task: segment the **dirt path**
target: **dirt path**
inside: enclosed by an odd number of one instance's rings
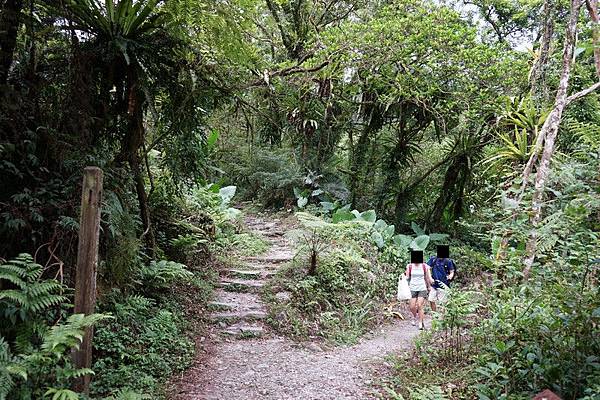
[[[280,220],[248,217],[246,222],[249,228],[267,238],[271,244],[270,250],[263,256],[244,258],[246,265],[235,270],[224,271],[215,300],[212,304],[214,326],[205,345],[207,352],[199,356],[194,365],[183,376],[178,386],[178,393],[173,399],[181,400],[220,399],[224,400],[267,399],[366,399],[375,397],[370,387],[372,367],[387,354],[408,348],[419,331],[405,320],[380,328],[377,333],[365,338],[354,346],[324,351],[315,343],[299,345],[288,339],[276,336],[265,324],[266,308],[258,294],[266,280],[285,262],[292,258],[293,250],[284,235],[284,228]]]

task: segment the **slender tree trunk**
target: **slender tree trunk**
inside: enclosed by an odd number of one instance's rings
[[[144,231],[141,238],[145,238],[150,255],[153,256],[156,245],[155,239],[152,227],[147,195],[143,176],[141,159],[139,153],[141,147],[144,139],[143,112],[143,105],[142,94],[139,88],[138,76],[134,66],[130,66],[128,73],[128,78],[129,82],[128,95],[129,101],[128,105],[129,127],[127,146],[128,162],[132,171],[134,178],[142,222]]]
[[[16,46],[18,29],[20,24],[21,11],[23,7],[23,0],[6,0],[0,14],[0,86],[7,83],[9,71],[13,61],[14,51]]]
[[[352,206],[356,208],[359,195],[361,190],[362,174],[372,135],[381,129],[383,125],[383,116],[377,104],[366,104],[363,114],[363,118],[365,121],[365,125],[351,154],[350,165],[350,174],[351,180],[350,184],[351,200]],[[376,97],[372,92],[364,91],[362,98],[363,103],[371,103],[376,101]]]
[[[543,137],[544,144],[542,156],[536,173],[535,182],[535,186],[532,203],[531,231],[527,242],[523,273],[526,280],[529,277],[532,266],[535,259],[537,247],[538,234],[537,230],[542,217],[542,206],[546,182],[550,172],[550,163],[555,147],[555,142],[559,127],[563,111],[567,103],[567,93],[571,68],[573,61],[573,56],[576,40],[577,24],[581,6],[581,0],[571,0],[570,14],[566,30],[565,41],[563,53],[563,64],[561,77],[553,108],[545,122],[541,130],[539,135]]]
[[[600,22],[598,10],[598,0],[587,0],[586,3],[589,14],[592,21],[592,39],[593,49],[595,64],[596,71],[598,76],[600,77]]]
[[[554,30],[554,21],[555,7],[554,0],[545,0],[543,8],[543,20],[544,20],[538,58],[532,68],[531,77],[531,95],[539,108],[548,99],[547,89],[545,89],[545,80],[546,70],[550,54],[550,47]]]

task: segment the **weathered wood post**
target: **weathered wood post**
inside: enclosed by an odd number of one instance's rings
[[[94,313],[96,300],[96,274],[98,259],[98,250],[103,173],[99,167],[85,167],[83,179],[78,249],[75,291],[74,313],[81,313],[87,315]],[[86,330],[83,341],[79,350],[73,352],[72,357],[74,364],[77,368],[90,368],[92,363],[92,346],[93,328],[89,326]],[[87,375],[76,380],[74,389],[79,392],[89,393],[90,376]]]

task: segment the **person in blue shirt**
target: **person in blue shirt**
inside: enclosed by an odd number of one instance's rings
[[[433,283],[428,298],[432,311],[436,311],[437,307],[436,303],[442,303],[445,301],[447,294],[447,290],[450,286],[450,283],[454,277],[455,271],[455,263],[449,256],[449,245],[437,245],[437,256],[431,258],[426,262],[430,266]]]

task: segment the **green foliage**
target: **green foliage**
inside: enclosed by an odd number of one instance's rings
[[[509,229],[513,234],[507,246],[507,258],[495,260],[465,246],[456,248],[456,258],[468,277],[460,282],[478,288],[476,292],[452,289],[450,298],[434,324],[436,331],[422,340],[417,346],[418,362],[415,374],[397,371],[395,387],[402,387],[422,379],[420,375],[439,370],[453,386],[455,398],[510,399],[526,399],[548,387],[562,397],[592,398],[597,391],[600,369],[597,357],[600,336],[598,331],[599,301],[597,280],[591,277],[598,268],[591,262],[599,257],[597,229],[589,216],[597,212],[600,204],[597,190],[592,189],[597,159],[583,164],[577,159],[561,160],[548,183],[550,200],[546,205],[546,215],[539,229],[538,258],[534,274],[527,283],[522,280],[522,258],[529,229],[526,216],[519,216],[514,223],[509,220],[514,208],[507,208],[500,212],[495,208],[488,208],[484,217],[478,214],[477,223],[467,225],[489,249],[500,240],[492,238]],[[426,380],[435,385],[446,384],[433,375]],[[459,365],[462,370],[458,371],[450,366]]]
[[[254,256],[262,254],[268,249],[270,243],[261,236],[253,233],[241,232],[243,233],[230,233],[217,238],[215,242],[215,248],[219,253],[223,252],[232,254],[236,256]]]
[[[381,220],[377,221],[374,212],[356,213],[353,221],[328,222],[317,216],[306,213],[296,213],[297,217],[307,231],[312,232],[310,241],[306,239],[299,241],[299,251],[292,262],[277,276],[267,297],[271,305],[270,322],[280,331],[301,338],[310,335],[319,335],[338,343],[352,343],[383,317],[379,305],[391,297],[394,292],[398,275],[404,267],[402,263],[406,258],[406,254],[401,254],[392,241],[391,228]],[[279,302],[274,296],[274,290],[285,290],[291,293],[290,301]],[[385,235],[388,241],[383,249],[379,248],[373,234]],[[316,262],[314,270],[311,265],[313,258]]]
[[[287,303],[277,303],[274,297],[266,296],[273,302],[270,312],[270,322],[280,331],[298,338],[304,338],[310,335],[318,335],[338,343],[354,343],[377,319],[377,301],[383,294],[379,285],[374,285],[370,262],[356,249],[331,249],[325,254],[319,254],[317,267],[313,275],[306,275],[304,263],[296,262],[291,264],[274,283],[275,287],[291,291],[291,301]]]
[[[69,315],[61,324],[52,320],[53,309],[68,300],[63,294],[65,287],[57,281],[42,279],[42,267],[34,262],[29,254],[22,254],[16,258],[0,265],[0,285],[12,285],[16,288],[0,290],[0,318],[2,328],[0,332],[0,399],[21,399],[40,398],[51,395],[57,399],[73,399],[74,393],[64,388],[71,386],[74,378],[94,373],[88,369],[76,369],[71,365],[70,351],[80,346],[86,328],[96,324],[107,317],[100,314],[87,315],[79,314]]]
[[[5,281],[16,287],[15,289],[5,289],[0,292],[0,317],[10,320],[13,326],[17,324],[17,319],[21,322],[27,322],[42,311],[67,301],[67,299],[62,293],[65,287],[55,280],[42,280],[43,267],[33,262],[33,258],[28,254],[21,254],[16,258],[0,264],[0,279]]]
[[[515,171],[514,165],[523,165],[527,162],[531,155],[539,132],[546,119],[548,112],[539,112],[534,105],[531,97],[507,99],[504,109],[498,118],[496,129],[497,133],[497,145],[488,147],[487,151],[489,155],[482,161],[482,165],[487,165],[487,169],[493,169],[495,173],[507,176],[513,175]]]
[[[253,150],[248,154],[242,154],[243,158],[237,163],[227,166],[231,170],[230,175],[242,177],[238,184],[243,190],[241,194],[242,198],[247,199],[257,200],[267,207],[280,207],[288,204],[290,199],[294,199],[294,188],[303,187],[304,183],[304,175],[301,168],[296,161],[285,153],[274,149],[264,149],[258,148]]]
[[[50,388],[45,394],[45,396],[51,396],[50,399],[53,400],[79,400],[80,398],[79,394],[68,389],[58,389]]]
[[[194,353],[193,342],[183,334],[183,322],[180,316],[160,308],[154,300],[138,295],[125,296],[116,291],[105,297],[100,307],[106,312],[110,312],[114,318],[105,321],[95,329],[94,347],[96,356],[93,369],[99,371],[92,383],[92,394],[97,395],[110,395],[116,398],[132,398],[132,395],[126,395],[123,389],[121,395],[116,395],[122,388],[127,388],[144,393],[160,395],[162,383],[175,372],[182,370],[190,363]]]
[[[511,288],[498,293],[498,300],[491,303],[491,317],[485,320],[474,333],[481,350],[476,357],[478,367],[476,371],[481,381],[477,392],[484,398],[502,398],[502,393],[537,393],[547,386],[561,396],[568,395],[583,396],[586,389],[598,384],[600,377],[600,364],[597,357],[600,347],[598,324],[600,316],[600,303],[597,290],[584,284],[580,274],[575,275],[551,269],[553,277],[538,285]]]
[[[110,191],[105,191],[102,212],[102,217],[106,225],[106,232],[107,248],[105,260],[101,261],[99,272],[104,281],[119,286],[125,286],[130,283],[130,277],[135,274],[142,264],[142,243],[138,238],[137,233],[141,227],[141,223],[138,216],[133,213],[128,207],[127,202],[119,197],[116,192]]]
[[[209,214],[217,226],[221,226],[229,221],[233,221],[240,217],[240,210],[229,206],[236,192],[236,186],[219,187],[221,186],[213,183],[203,187],[195,188],[187,199],[190,207],[194,210],[200,210]]]
[[[193,277],[193,273],[187,270],[185,265],[171,261],[163,260],[159,261],[151,261],[149,265],[145,266],[140,269],[140,277],[143,288],[150,291],[158,289],[165,289],[177,282],[183,282],[188,281]]]

